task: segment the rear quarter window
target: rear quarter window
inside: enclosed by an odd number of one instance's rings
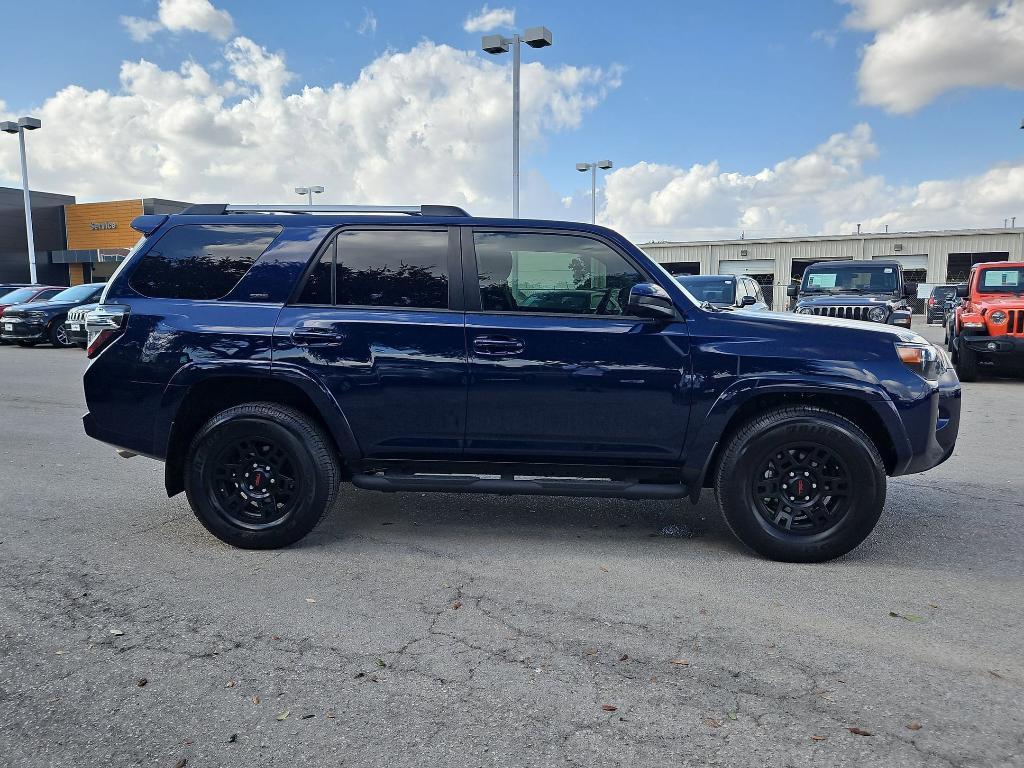
[[[216,224],[175,226],[166,232],[142,258],[130,276],[129,282],[134,290],[147,297],[209,300],[222,298],[230,292],[281,232],[281,226]]]

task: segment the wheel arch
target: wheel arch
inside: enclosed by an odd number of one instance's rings
[[[334,448],[344,466],[359,458],[359,449],[347,420],[330,393],[320,390],[316,382],[298,372],[274,370],[272,376],[269,369],[253,371],[225,370],[206,371],[192,370],[180,371],[165,390],[163,409],[172,414],[172,419],[165,420],[166,436],[156,438],[165,445],[165,485],[168,495],[172,496],[184,490],[184,461],[190,444],[197,431],[215,414],[233,406],[251,402],[272,402],[293,407],[323,426],[332,439]]]
[[[821,383],[761,384],[748,382],[737,391],[724,392],[711,408],[694,443],[703,460],[698,463],[694,454],[688,456],[687,464],[701,468],[690,486],[696,490],[710,486],[725,448],[739,428],[756,414],[775,407],[814,406],[834,412],[848,419],[865,432],[872,441],[883,460],[887,474],[893,475],[911,454],[910,443],[894,405],[887,397],[867,392],[861,388]]]

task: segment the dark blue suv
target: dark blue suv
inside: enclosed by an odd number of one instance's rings
[[[312,208],[200,205],[173,216],[141,216],[132,225],[145,236],[110,280],[98,308],[88,316],[90,365],[84,377],[87,433],[122,450],[163,460],[168,494],[184,491],[197,517],[215,536],[237,547],[264,548],[287,546],[306,535],[332,505],[342,480],[364,489],[697,500],[703,488],[714,487],[724,515],[741,542],[770,559],[819,562],[849,552],[871,532],[883,509],[887,476],[925,471],[951,456],[959,426],[960,385],[944,354],[908,330],[833,318],[733,311],[698,301],[636,247],[614,231],[580,223],[475,218],[449,206]]]

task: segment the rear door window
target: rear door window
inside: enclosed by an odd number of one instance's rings
[[[405,229],[342,230],[334,239],[307,275],[297,303],[301,304],[422,309],[447,309],[449,305],[449,284],[448,265],[449,235],[447,230]]]
[[[280,233],[281,226],[216,224],[175,226],[163,235],[143,257],[130,277],[130,285],[142,295],[158,298],[209,300],[221,298],[229,293]]]

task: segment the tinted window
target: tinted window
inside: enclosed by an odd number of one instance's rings
[[[59,301],[74,302],[85,301],[94,295],[98,296],[103,287],[89,284],[84,284],[69,288],[59,292],[52,296],[52,300]]]
[[[0,303],[7,304],[14,304],[26,301],[34,296],[38,289],[34,288],[22,288],[5,294],[0,297]]]
[[[616,315],[623,314],[630,288],[644,279],[621,255],[599,241],[580,236],[533,233],[495,233],[477,232],[474,236],[480,285],[482,308],[486,311],[513,311],[555,313]]]
[[[444,309],[448,307],[448,283],[447,270],[448,232],[411,229],[400,230],[342,231],[336,238],[335,301],[336,305],[402,307]]]
[[[706,301],[713,304],[730,305],[734,303],[736,298],[736,280],[730,277],[708,276],[685,276],[677,278],[678,282],[696,299],[701,302]]]
[[[143,295],[162,298],[203,299],[218,299],[228,294],[282,230],[277,226],[229,225],[178,225],[164,234],[141,260],[129,279],[133,288]]]
[[[317,262],[307,276],[305,284],[298,300],[299,304],[316,304],[329,305],[333,304],[332,289],[332,274],[333,262],[336,240],[331,245]]]
[[[815,266],[805,271],[803,290],[807,292],[829,292],[846,291],[888,293],[896,291],[898,269],[893,266],[859,266],[853,267],[841,267]]]
[[[37,301],[48,300],[55,297],[62,292],[61,289],[49,289],[39,293],[32,301]]]

